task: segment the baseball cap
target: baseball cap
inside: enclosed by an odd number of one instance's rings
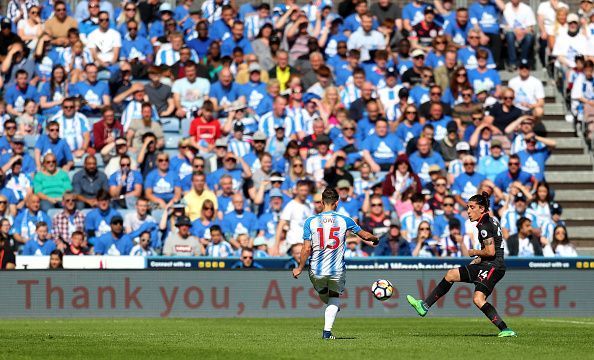
[[[500,140],[496,139],[495,139],[491,141],[491,148],[496,147],[502,148],[502,142]]]
[[[526,197],[522,192],[518,192],[515,197],[515,202],[516,202],[520,201],[525,202],[527,201]]]
[[[433,14],[435,13],[435,9],[434,8],[432,5],[429,5],[425,7],[424,14],[433,13]]]
[[[350,182],[348,180],[344,179],[337,181],[337,186],[335,186],[339,189],[344,188],[350,188],[351,186]]]
[[[528,60],[526,59],[522,59],[519,64],[518,67],[518,68],[522,69],[520,68],[525,68],[530,69],[530,64]]]
[[[441,172],[441,167],[438,165],[434,164],[430,166],[428,172],[430,173]]]
[[[267,140],[267,136],[261,131],[256,131],[258,132],[254,133],[253,137],[252,137],[254,141],[263,141]]]
[[[579,23],[579,18],[577,14],[573,13],[572,13],[567,16],[567,23],[575,22]]]
[[[244,131],[245,128],[242,122],[237,122],[235,123],[233,128],[235,132],[238,131]]]
[[[185,216],[179,216],[177,220],[175,225],[178,227],[183,226],[191,226],[192,224],[192,223],[189,217]]]
[[[309,92],[308,92],[304,94],[302,98],[304,104],[305,104],[315,99],[320,100],[321,98],[317,94]]]
[[[215,147],[225,147],[225,149],[228,145],[228,142],[226,138],[220,138],[215,141]]]
[[[118,222],[119,222],[123,223],[123,219],[121,215],[115,215],[111,218],[110,223],[110,224],[114,224]]]
[[[458,127],[455,121],[451,121],[447,123],[446,128],[448,133],[450,133],[454,132],[454,133],[458,131]]]
[[[115,141],[115,145],[126,145],[127,143],[126,139],[124,138],[117,138]]]
[[[330,144],[331,142],[330,138],[327,135],[323,134],[317,137],[315,141],[316,145],[325,144]]]
[[[559,203],[555,202],[554,202],[550,204],[550,210],[552,215],[556,214],[561,215],[563,210],[561,205]]]
[[[159,12],[160,14],[166,12],[173,13],[171,4],[164,2],[159,7]]]
[[[24,136],[18,134],[13,136],[12,141],[14,143],[24,143],[25,141]]]
[[[12,23],[10,19],[8,18],[3,18],[0,23],[0,28],[3,29],[11,29],[12,25]]]
[[[285,177],[283,177],[280,173],[276,172],[271,175],[269,180],[272,182],[281,182],[285,181]]]
[[[277,197],[283,198],[283,195],[281,190],[277,188],[274,188],[270,190],[269,195],[270,198]]]
[[[470,151],[470,146],[468,142],[463,141],[456,144],[456,151]]]
[[[392,67],[390,67],[386,70],[386,73],[385,77],[396,77],[398,76],[398,72],[397,72],[396,68]],[[403,89],[405,89],[404,87]]]
[[[255,247],[263,245],[268,245],[264,237],[260,236],[258,238],[257,236],[254,240],[253,246]]]
[[[261,71],[261,67],[258,62],[254,62],[249,65],[249,72],[259,72]]]
[[[419,49],[416,49],[412,51],[411,56],[413,58],[420,56],[425,56],[425,52],[423,50]]]

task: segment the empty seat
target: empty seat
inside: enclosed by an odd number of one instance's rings
[[[174,118],[169,117],[171,118],[161,118],[161,120],[160,121],[164,132],[167,133],[172,133],[179,134],[180,128],[180,124],[179,119],[172,117]]]
[[[177,149],[178,147],[179,142],[182,138],[182,136],[178,134],[167,134],[165,137],[165,148],[168,149]]]

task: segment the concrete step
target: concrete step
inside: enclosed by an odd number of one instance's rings
[[[589,154],[575,155],[560,155],[553,152],[553,154],[547,161],[547,166],[552,165],[561,166],[584,165],[592,165],[592,159]]]
[[[572,227],[568,227],[568,232],[569,238],[573,240],[576,239],[585,240],[589,240],[590,244],[594,243],[594,226],[570,226]]]
[[[560,190],[555,192],[555,201],[560,202],[579,202],[586,203],[590,202],[594,203],[594,190]]]
[[[570,137],[562,138],[564,137],[552,138],[556,141],[557,145],[554,151],[555,154],[574,154],[578,155],[580,154],[584,154],[585,150],[584,144],[582,139],[576,137],[574,138]]]
[[[590,209],[586,208],[572,208],[568,209],[564,209],[562,217],[565,219],[580,220],[582,221],[586,220],[590,220],[594,221],[594,211],[591,211],[591,207]],[[593,235],[594,238],[594,232],[592,235]]]
[[[564,107],[562,103],[546,103],[544,107],[544,113],[548,115],[565,115],[565,111]]]
[[[565,121],[553,120],[543,120],[543,124],[547,132],[548,137],[561,137],[565,138],[572,137],[576,137],[575,130],[573,124],[569,123]]]
[[[547,181],[556,191],[565,190],[594,190],[594,173],[591,171],[573,171],[569,172],[555,170],[557,171],[546,171],[545,174]]]

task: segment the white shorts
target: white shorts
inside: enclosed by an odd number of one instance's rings
[[[335,292],[339,294],[343,293],[346,282],[346,278],[345,271],[339,274],[333,275],[327,275],[319,276],[314,274],[310,270],[309,274],[310,280],[314,288],[318,293],[322,292],[323,293],[329,290]]]

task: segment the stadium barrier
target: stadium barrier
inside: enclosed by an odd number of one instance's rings
[[[191,270],[210,269],[229,270],[241,260],[237,257],[225,258],[191,257],[172,257],[158,256],[145,258],[137,256],[63,256],[63,265],[65,269],[183,269]],[[408,257],[368,257],[346,259],[346,265],[348,270],[415,270],[448,269],[468,264],[469,258],[430,258]],[[562,258],[528,257],[524,258],[514,257],[506,257],[505,261],[508,268],[521,269],[594,269],[594,257]],[[16,269],[49,269],[49,256],[16,256]],[[270,258],[258,258],[254,260],[265,269],[288,269],[294,262],[288,257],[272,257]]]
[[[305,274],[298,280],[293,279],[288,271],[261,270],[257,271],[187,271],[125,270],[97,271],[31,271],[0,272],[0,282],[3,286],[0,295],[0,316],[4,318],[62,317],[320,317],[323,306]],[[574,269],[526,270],[510,269],[491,296],[490,301],[506,316],[555,317],[579,317],[594,316],[594,293],[591,271]],[[406,303],[405,295],[410,293],[422,297],[443,277],[443,270],[402,271],[398,270],[355,270],[347,272],[347,285],[343,295],[341,317],[404,317],[417,316]],[[473,285],[468,284],[456,284],[449,293],[434,306],[431,316],[446,317],[457,316],[484,316],[474,306],[472,300]],[[371,284],[381,277],[393,282],[395,289],[393,297],[384,303],[374,299],[369,290]]]

